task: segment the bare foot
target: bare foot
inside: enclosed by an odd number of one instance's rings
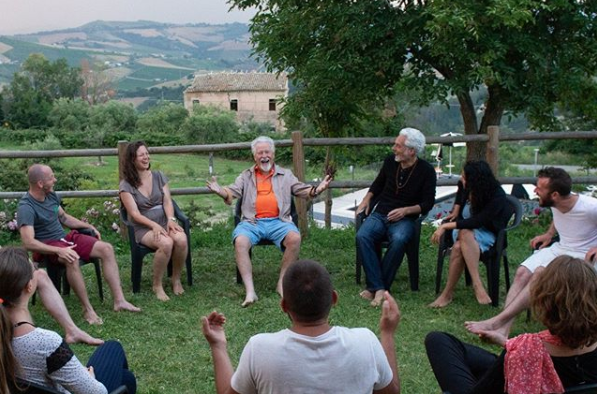
[[[376,307],[380,306],[383,302],[384,300],[384,296],[385,290],[377,290],[373,299],[370,304],[372,307]]]
[[[488,331],[492,331],[498,328],[499,327],[494,327],[494,324],[491,318],[487,320],[481,321],[480,322],[468,321],[464,323],[466,329],[470,332],[474,334],[478,334],[481,332]]]
[[[367,290],[364,290],[359,293],[359,296],[362,298],[370,301],[373,300],[374,296],[374,295],[371,291]]]
[[[90,310],[92,311],[85,311],[83,315],[85,320],[91,325],[101,325],[104,323],[103,322],[102,318],[98,316],[95,312],[96,311]]]
[[[445,307],[451,303],[452,301],[452,297],[448,297],[443,295],[440,295],[435,301],[429,304],[428,303],[428,307],[433,308],[441,308]]]
[[[506,335],[502,332],[499,330],[492,330],[490,331],[480,331],[478,334],[479,338],[483,340],[484,341],[492,343],[499,345],[504,346],[507,340],[508,340],[507,335]]]
[[[129,302],[125,300],[122,301],[114,304],[114,306],[113,310],[117,312],[120,311],[136,312],[140,312],[141,308],[135,306]]]
[[[92,336],[77,327],[77,328],[70,332],[66,333],[65,337],[65,341],[69,344],[77,343],[81,343],[94,346],[98,346],[104,343],[104,341],[100,339],[92,337]]]
[[[477,300],[478,303],[482,305],[486,305],[491,304],[492,300],[491,299],[483,287],[479,289],[474,289],[475,296]]]
[[[172,282],[172,289],[174,294],[178,296],[182,295],[185,291],[182,285],[180,280],[176,280]]]
[[[158,299],[161,301],[165,302],[170,300],[170,299],[165,292],[163,288],[164,287],[158,286],[160,287],[152,287],[153,291]]]
[[[258,299],[257,295],[255,294],[247,294],[247,295],[244,301],[240,306],[244,308],[249,306],[256,302]]]

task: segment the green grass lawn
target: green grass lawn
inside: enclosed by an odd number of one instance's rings
[[[66,296],[65,301],[75,321],[93,335],[106,339],[118,339],[127,351],[130,367],[138,376],[139,393],[214,393],[213,367],[208,346],[201,334],[199,318],[216,308],[228,317],[227,330],[230,355],[235,366],[246,341],[255,333],[276,331],[288,327],[289,321],[279,307],[279,298],[275,291],[281,255],[274,247],[257,247],[253,254],[255,285],[260,298],[258,303],[246,309],[240,308],[244,293],[243,285],[236,285],[234,255],[230,239],[233,221],[229,220],[206,232],[194,227],[192,236],[194,286],[186,286],[186,293],[166,303],[158,302],[151,291],[151,258],[147,256],[143,274],[141,293],[132,295],[130,279],[130,256],[126,246],[120,247],[118,257],[124,290],[128,298],[144,310],[139,314],[112,312],[109,291],[104,304],[100,303],[92,269],[84,268],[91,302],[104,320],[104,326],[87,326],[82,317],[78,300],[74,295]],[[425,306],[434,299],[436,247],[430,244],[431,227],[424,226],[422,234],[420,292],[409,291],[406,263],[400,268],[393,290],[402,311],[402,320],[396,335],[396,348],[403,393],[438,393],[439,389],[426,358],[423,342],[426,333],[433,330],[447,331],[474,343],[481,343],[463,328],[463,321],[485,319],[497,313],[498,309],[476,303],[471,289],[460,283],[453,304],[442,310],[433,310]],[[330,272],[340,297],[330,316],[331,324],[352,327],[367,327],[378,333],[379,309],[372,308],[357,295],[363,286],[355,284],[355,267],[354,227],[343,230],[325,230],[311,226],[309,235],[302,242],[301,257],[321,261]],[[528,253],[528,238],[543,229],[525,224],[510,235],[509,251],[511,274]],[[37,325],[62,332],[38,302],[32,309]],[[522,315],[514,326],[513,334],[539,330],[540,326],[534,322],[527,323]],[[84,363],[95,349],[84,345],[73,345],[75,352]],[[504,281],[501,277],[502,301],[504,296]],[[497,353],[499,348],[483,345]]]

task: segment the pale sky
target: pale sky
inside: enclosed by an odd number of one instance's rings
[[[216,24],[238,22],[247,23],[254,14],[254,10],[246,11],[235,10],[228,12],[230,5],[223,0],[73,0],[0,0],[0,35],[7,35],[77,27],[96,20],[113,21],[125,21],[148,20],[169,23],[203,23]]]

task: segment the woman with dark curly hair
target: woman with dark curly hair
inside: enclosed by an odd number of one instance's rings
[[[154,255],[153,268],[153,283],[152,288],[158,299],[162,301],[170,300],[162,286],[162,278],[171,259],[172,261],[172,275],[171,280],[172,290],[175,295],[180,295],[184,293],[181,281],[181,273],[188,251],[186,235],[182,227],[178,225],[168,185],[168,179],[161,171],[150,171],[150,157],[147,147],[143,141],[137,141],[129,144],[126,149],[123,173],[124,177],[119,186],[120,198],[134,227],[136,241],[156,251]]]
[[[556,258],[540,273],[530,287],[531,308],[534,316],[548,329],[539,333],[523,334],[511,339],[495,332],[481,333],[481,337],[491,335],[491,341],[504,347],[502,354],[498,356],[476,346],[464,343],[448,333],[432,332],[427,335],[425,342],[428,357],[434,373],[441,389],[452,394],[491,393],[527,394],[562,393],[568,387],[597,382],[597,273],[592,265],[583,260],[564,255]]]
[[[480,304],[491,304],[491,299],[487,293],[480,278],[478,269],[480,254],[488,250],[495,242],[497,233],[506,226],[512,212],[504,191],[486,161],[469,161],[464,166],[455,203],[459,213],[458,217],[448,216],[433,234],[431,239],[433,243],[438,243],[442,235],[448,230],[453,230],[454,243],[450,256],[448,279],[445,289],[435,301],[428,306],[438,308],[446,307],[452,300],[455,287],[466,266],[471,276],[473,289],[477,300]]]

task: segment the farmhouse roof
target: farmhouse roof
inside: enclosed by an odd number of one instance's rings
[[[276,74],[272,73],[253,72],[245,73],[241,72],[231,73],[221,72],[223,73],[215,73],[196,75],[192,85],[185,91],[189,93],[196,92],[216,92],[239,91],[287,91],[287,73]]]

